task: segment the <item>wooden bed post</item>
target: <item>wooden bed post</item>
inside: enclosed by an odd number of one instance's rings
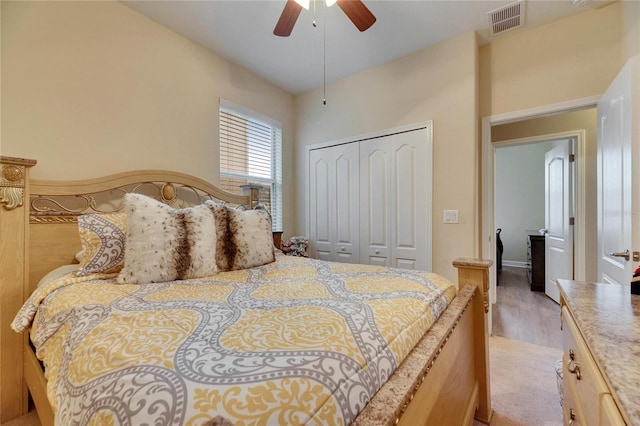
[[[262,185],[250,184],[239,185],[242,190],[242,195],[250,197],[250,205],[246,208],[253,209],[259,202],[260,192],[262,188]]]
[[[488,324],[487,315],[489,308],[489,268],[493,262],[488,260],[460,258],[453,261],[453,265],[458,269],[458,282],[460,286],[469,285],[476,285],[476,294],[473,300],[473,304],[476,315],[474,335],[476,352],[475,356],[476,372],[479,382],[479,405],[476,412],[476,418],[484,423],[489,424],[492,416],[490,389],[489,351],[488,340]]]
[[[27,297],[28,257],[29,190],[29,169],[37,163],[33,160],[0,156],[0,331],[0,424],[9,421],[27,412],[28,406],[27,390],[23,380],[23,347],[26,334],[17,334],[10,328],[10,324]]]

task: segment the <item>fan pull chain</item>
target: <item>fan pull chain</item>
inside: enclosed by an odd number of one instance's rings
[[[313,18],[312,25],[315,29],[317,27],[316,18],[316,1],[314,0],[312,0],[313,6]]]
[[[327,25],[326,2],[323,2],[324,6],[323,11],[324,26],[323,27],[323,105],[326,105],[326,29]]]

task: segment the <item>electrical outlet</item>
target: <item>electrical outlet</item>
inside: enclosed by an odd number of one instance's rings
[[[448,224],[455,224],[459,223],[458,218],[458,210],[444,210],[443,213],[443,223]]]

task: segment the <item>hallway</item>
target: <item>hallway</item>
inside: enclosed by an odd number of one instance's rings
[[[497,291],[497,302],[493,306],[493,335],[526,342],[542,346],[562,349],[562,339],[560,325],[560,306],[542,292],[531,292],[527,277],[527,270],[523,268],[503,266]]]

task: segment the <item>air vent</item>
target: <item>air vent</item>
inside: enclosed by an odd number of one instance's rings
[[[490,27],[489,31],[491,37],[520,27],[524,25],[525,12],[524,1],[519,1],[492,11],[487,14]]]

